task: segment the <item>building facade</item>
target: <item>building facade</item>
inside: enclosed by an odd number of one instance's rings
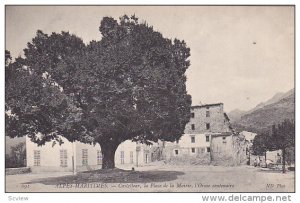
[[[27,136],[26,141],[26,153],[27,167],[30,167],[33,172],[46,171],[82,171],[98,169],[102,168],[102,157],[101,148],[99,144],[94,145],[86,144],[77,141],[72,143],[62,137],[64,143],[61,145],[57,144],[53,144],[53,142],[49,142],[42,146],[39,146],[32,142]],[[151,162],[155,159],[157,159],[157,155],[159,147],[159,143],[148,146],[144,144],[141,144],[128,140],[120,144],[115,153],[115,162],[116,166],[135,167],[142,166]]]
[[[167,162],[203,164],[226,165],[237,165],[246,161],[246,155],[245,138],[234,132],[230,124],[230,121],[223,108],[223,103],[217,103],[191,107],[191,118],[185,128],[184,135],[178,140],[174,142],[166,142],[160,141],[149,146],[128,140],[119,145],[115,153],[115,163],[117,167],[124,166],[133,167],[142,166],[151,162],[164,159]],[[26,137],[26,154],[27,166],[34,171],[78,171],[98,169],[102,167],[102,156],[100,144],[93,145],[76,142],[72,143],[63,138],[64,143],[61,145],[50,142],[43,146],[38,146]]]
[[[184,135],[177,142],[169,142],[165,144],[164,153],[166,161],[173,162],[171,161],[186,162],[190,162],[196,164],[207,164],[211,163],[216,165],[220,164],[223,165],[225,164],[234,165],[242,163],[239,153],[246,153],[241,148],[240,139],[235,133],[230,124],[230,120],[224,111],[223,103],[217,103],[191,107],[191,118],[185,129]]]

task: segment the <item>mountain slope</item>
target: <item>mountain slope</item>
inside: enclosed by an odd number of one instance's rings
[[[242,116],[247,112],[239,109],[235,109],[233,110],[228,113],[227,114],[230,119],[231,122],[234,122],[240,120]]]
[[[257,105],[256,107],[247,112],[247,114],[248,114],[266,106],[270,104],[276,103],[277,102],[284,98],[285,98],[293,94],[294,94],[294,89],[292,89],[284,93],[282,92],[277,93],[270,99]]]
[[[233,126],[238,130],[247,130],[255,132],[261,132],[269,129],[271,125],[276,124],[281,122],[285,119],[294,119],[295,107],[295,96],[294,89],[293,89],[285,93],[276,94],[276,95],[266,102],[243,114],[239,120],[233,121]]]

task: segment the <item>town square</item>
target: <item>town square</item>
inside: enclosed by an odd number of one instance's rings
[[[81,6],[6,5],[5,10],[5,26],[5,188],[5,192],[76,192],[187,192],[214,193],[257,192],[263,193],[284,192],[295,192],[295,5],[271,6]]]

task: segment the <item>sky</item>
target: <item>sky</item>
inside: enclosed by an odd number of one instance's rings
[[[250,110],[260,103],[269,99],[278,92],[286,92],[294,87],[294,7],[290,6],[164,6],[152,6],[6,6],[6,49],[10,51],[13,57],[23,55],[23,50],[32,39],[38,29],[46,33],[66,31],[81,37],[86,44],[92,40],[101,40],[99,29],[101,19],[105,16],[110,16],[116,19],[125,14],[130,15],[135,14],[141,21],[145,21],[157,31],[161,32],[166,38],[185,40],[191,51],[190,61],[191,65],[187,71],[187,92],[192,95],[193,105],[216,103],[222,102],[226,112],[236,109]]]

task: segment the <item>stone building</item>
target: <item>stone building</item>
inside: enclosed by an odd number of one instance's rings
[[[209,163],[217,165],[233,165],[240,164],[243,158],[238,154],[246,153],[238,135],[234,131],[231,126],[229,119],[223,108],[223,103],[217,103],[215,104],[210,104],[195,106],[191,106],[191,118],[185,129],[184,135],[178,141],[165,143],[164,155],[167,162],[188,162],[196,164],[209,164]]]
[[[57,144],[53,145],[53,143],[49,142],[42,146],[38,146],[27,137],[26,140],[26,153],[27,167],[30,167],[33,172],[46,171],[82,171],[102,168],[102,157],[101,148],[99,144],[94,145],[86,144],[77,141],[72,143],[63,138],[64,143],[61,145]],[[133,167],[142,166],[153,161],[155,158],[156,160],[159,147],[159,143],[148,146],[127,140],[118,146],[115,155],[115,163],[117,167],[123,166],[126,167]]]
[[[235,133],[230,124],[230,121],[223,108],[223,103],[217,103],[191,107],[191,118],[185,129],[184,134],[180,139],[175,142],[164,142],[160,141],[149,146],[128,140],[119,145],[115,154],[115,163],[117,167],[123,166],[130,167],[142,166],[154,161],[163,159],[167,162],[203,164],[228,165],[234,165],[241,164],[245,159],[246,152],[243,140],[239,135]],[[33,171],[74,171],[91,170],[101,168],[102,162],[102,156],[100,144],[92,145],[86,144],[79,142],[70,142],[63,138],[64,143],[62,145],[56,144],[54,145],[50,142],[43,146],[38,146],[26,137],[26,155],[27,165]]]

